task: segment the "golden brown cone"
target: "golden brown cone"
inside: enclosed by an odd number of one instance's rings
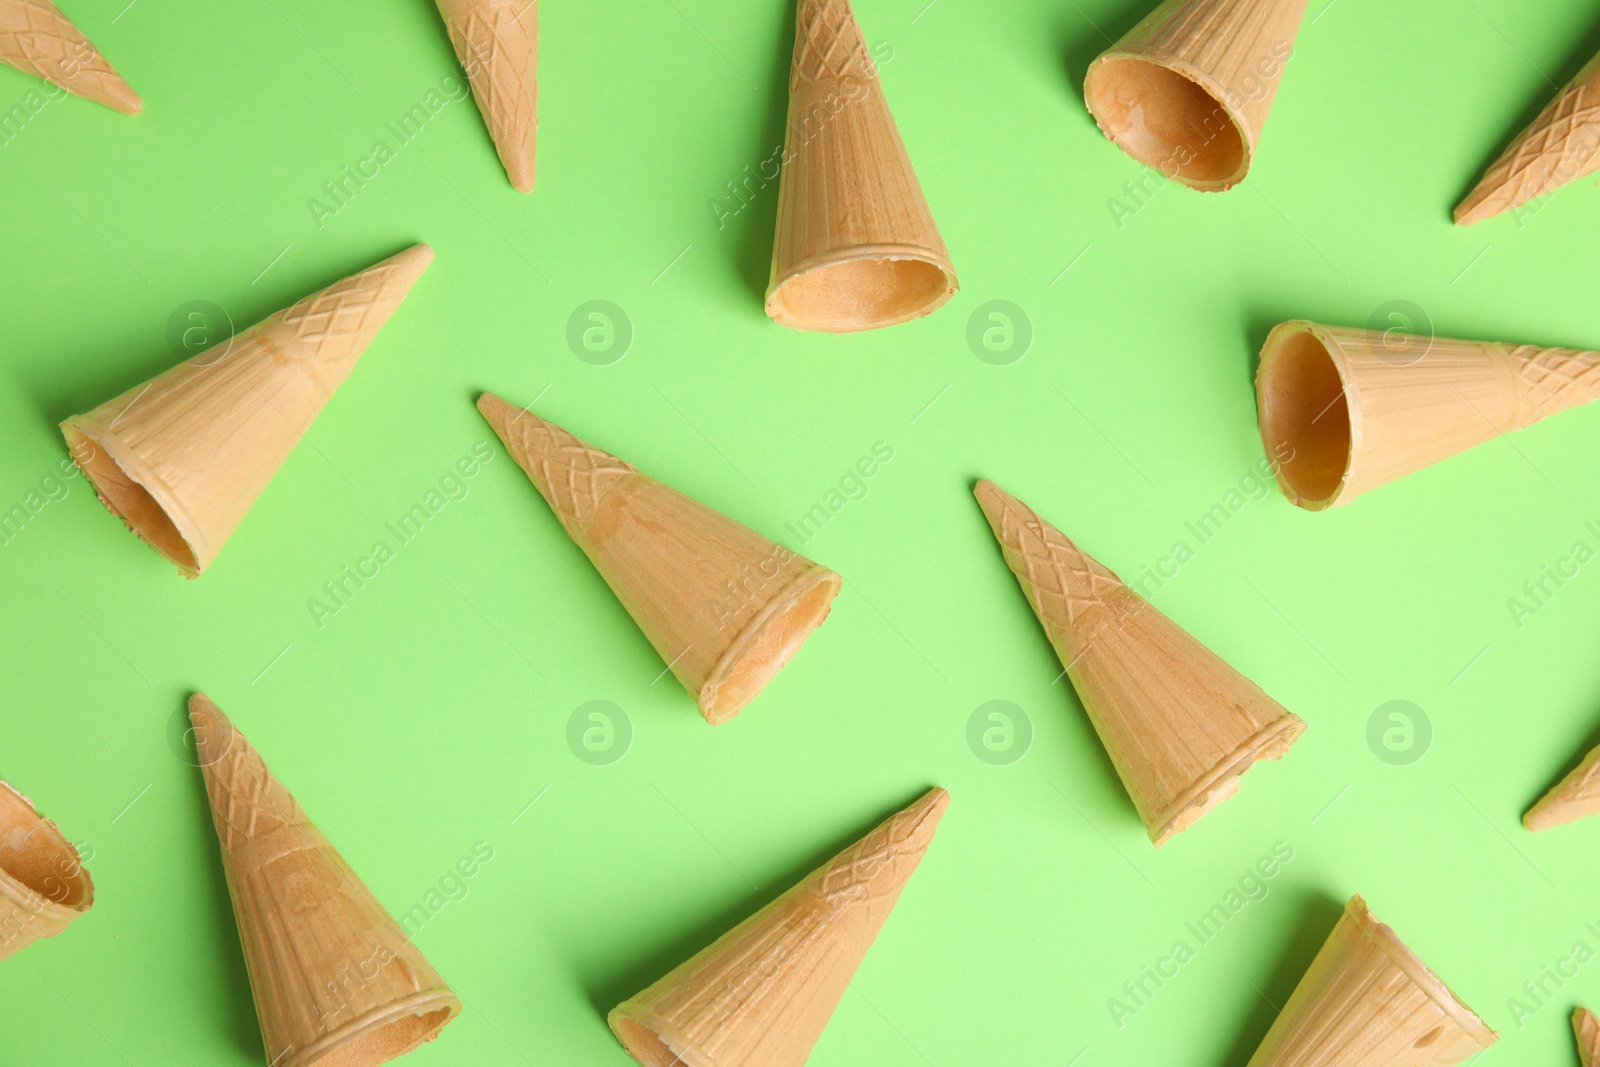
[[[1600,168],[1600,55],[1595,57],[1563,88],[1530,125],[1515,138],[1454,211],[1456,225],[1470,225],[1520,207]]]
[[[1600,397],[1600,354],[1584,351],[1433,338],[1329,326],[1297,320],[1275,326],[1263,347],[1257,378],[1258,411],[1264,446],[1278,468],[1278,484],[1293,503],[1311,511],[1346,504],[1362,493],[1482,443]]]
[[[1589,1009],[1580,1007],[1575,1010],[1572,1019],[1572,1024],[1580,1056],[1582,1067],[1600,1067],[1600,1023]]]
[[[1104,134],[1135,159],[1201,192],[1225,190],[1243,180],[1251,165],[1285,65],[1290,59],[1308,0],[1167,0],[1090,65],[1085,82],[1085,102]]]
[[[1020,501],[985,479],[974,491],[1009,565],[1044,628],[1153,841],[1158,847],[1237,791],[1240,777],[1257,761],[1281,759],[1306,725],[1125,585]]]
[[[74,459],[92,481],[103,503],[149,544],[193,579],[211,562],[331,396],[434,256],[429,246],[419,245],[343,280],[88,412],[68,418],[61,426]]]
[[[937,787],[649,988],[612,1010],[607,1022],[630,1055],[645,1067],[801,1067],[927,848],[949,801],[947,791]]]
[[[537,127],[537,76],[538,20],[537,0],[436,0],[458,57],[469,78],[475,97],[511,183],[520,192],[531,192],[535,183],[535,146]]]
[[[1247,1067],[1451,1067],[1493,1044],[1499,1037],[1401,942],[1392,929],[1374,919],[1361,895],[1351,901]]]
[[[89,910],[93,903],[93,885],[76,849],[62,836],[53,823],[43,818],[28,800],[5,782],[0,782],[0,961],[37,941],[60,933],[71,922]]]
[[[477,406],[580,548],[585,552],[672,671],[695,698],[705,719],[714,725],[727,721],[753,699],[825,618],[842,581],[838,575],[635,470],[630,465],[491,393],[484,393]]]
[[[891,113],[848,0],[799,0],[785,150],[781,175],[772,271],[766,302],[767,314],[780,324],[802,330],[845,332],[889,326],[925,316],[951,299],[959,283]]]
[[[1600,746],[1588,753],[1581,763],[1545,794],[1523,817],[1523,824],[1529,830],[1535,832],[1566,824],[1600,811]]]
[[[377,1067],[431,1040],[461,1009],[460,1002],[396,923],[306,815],[231,721],[205,695],[195,694],[188,702],[197,750],[221,846],[222,857],[270,1067]]]
[[[142,99],[122,78],[100,52],[50,0],[0,0],[0,60],[25,72],[47,80],[74,94],[103,104],[125,114],[134,115],[142,110]]]

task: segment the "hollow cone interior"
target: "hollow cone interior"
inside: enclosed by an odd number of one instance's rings
[[[947,302],[959,287],[956,275],[880,85],[877,71],[847,0],[800,0],[790,86],[790,100],[767,313],[780,324],[803,330],[846,332],[884,327],[922,317]]]
[[[0,961],[39,940],[55,936],[92,907],[94,887],[76,849],[49,820],[44,819],[26,798],[4,782],[0,782]]]

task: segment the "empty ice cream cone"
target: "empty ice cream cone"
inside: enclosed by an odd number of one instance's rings
[[[1600,746],[1588,753],[1581,763],[1543,796],[1523,817],[1524,827],[1535,832],[1572,822],[1600,811]]]
[[[1247,1067],[1451,1067],[1493,1044],[1499,1037],[1402,943],[1392,929],[1374,919],[1361,896],[1355,895],[1279,1015]]]
[[[1334,327],[1296,320],[1274,327],[1263,346],[1256,384],[1261,434],[1269,456],[1279,457],[1278,482],[1287,497],[1300,507],[1313,511],[1346,504],[1362,493],[1489,440],[1600,397],[1600,353],[1436,338]]]
[[[436,0],[459,59],[467,74],[476,100],[512,185],[521,192],[531,192],[535,181],[535,143],[537,127],[537,80],[538,20],[537,0]]]
[[[1457,225],[1469,225],[1520,207],[1600,168],[1600,55],[1596,56],[1567,84],[1525,130],[1515,138],[1454,212]]]
[[[0,0],[0,60],[25,72],[47,80],[74,94],[101,103],[125,114],[134,115],[142,110],[141,98],[122,78],[100,52],[50,0]]]
[[[945,790],[936,788],[649,988],[615,1008],[608,1017],[609,1026],[630,1055],[644,1067],[801,1067],[927,848],[949,801]]]
[[[1308,0],[1167,0],[1090,65],[1085,84],[1085,102],[1103,133],[1135,159],[1192,188],[1204,191],[1224,191],[1241,181],[1249,170],[1285,64],[1289,61]]]
[[[137,534],[192,579],[210,563],[337,388],[434,256],[429,246],[419,245],[331,286],[85,414],[70,417],[61,426],[74,459],[95,486],[102,502]]]
[[[1600,1067],[1600,1023],[1589,1009],[1580,1007],[1575,1010],[1572,1019],[1572,1025],[1581,1060],[1582,1067]]]
[[[37,941],[57,935],[93,905],[93,885],[76,849],[60,834],[54,824],[43,818],[26,798],[5,783],[0,781],[0,961]]]
[[[1285,709],[1125,585],[1020,501],[985,479],[974,490],[1004,555],[1048,636],[1153,841],[1158,847],[1237,791],[1240,777],[1257,761],[1280,759],[1306,727],[1301,719]]]
[[[695,698],[704,717],[715,726],[734,716],[763,688],[825,618],[842,581],[838,575],[652,479],[626,463],[493,394],[484,393],[477,406],[580,548],[585,552],[665,662]]]
[[[771,279],[766,298],[766,313],[782,325],[804,330],[847,332],[888,326],[922,317],[944,304],[958,289],[958,281],[885,98],[848,0],[800,0]]]
[[[461,1010],[460,1002],[419,951],[265,765],[260,755],[208,698],[197,694],[190,699],[190,715],[262,1032],[270,1067],[376,1067],[431,1041]]]

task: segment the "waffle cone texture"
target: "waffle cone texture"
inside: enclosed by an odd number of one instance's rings
[[[1588,753],[1581,763],[1545,794],[1523,817],[1524,827],[1535,832],[1570,823],[1600,811],[1600,746]]]
[[[1005,558],[1050,640],[1155,845],[1184,830],[1237,791],[1241,776],[1257,761],[1280,759],[1304,730],[1305,724],[1135,593],[1026,505],[987,480],[974,490]]]
[[[926,850],[949,801],[945,789],[934,789],[678,968],[609,1013],[608,1024],[631,1056],[644,1067],[802,1067]]]
[[[1600,1067],[1600,1022],[1590,1009],[1580,1007],[1573,1012],[1572,1024],[1582,1067]]]
[[[1495,438],[1600,397],[1600,354],[1586,351],[1413,336],[1292,321],[1273,328],[1263,348],[1257,376],[1258,411],[1264,447],[1278,462],[1278,485],[1293,503],[1312,511],[1347,504],[1360,494]]]
[[[1493,1045],[1499,1037],[1404,945],[1391,928],[1376,920],[1359,894],[1352,899],[1247,1067],[1451,1067]]]
[[[554,512],[569,536],[584,551],[662,658],[694,698],[706,720],[714,725],[727,721],[752,700],[825,619],[842,580],[834,573],[637,471],[633,466],[572,436],[563,429],[488,392],[479,399],[478,408]]]
[[[1167,0],[1090,65],[1085,82],[1085,102],[1103,133],[1133,158],[1201,192],[1225,190],[1243,180],[1252,163],[1284,69],[1290,58],[1308,0]]]
[[[771,279],[766,298],[766,313],[781,325],[811,331],[846,332],[884,327],[922,317],[943,305],[958,290],[958,280],[880,85],[879,78],[848,0],[799,0]]]
[[[459,1000],[266,766],[259,754],[208,697],[196,694],[189,703],[190,715],[269,1064],[273,1067],[377,1067],[433,1039],[462,1009]]]
[[[50,0],[0,0],[0,60],[27,73],[44,79],[78,96],[95,101],[129,116],[142,111],[142,100],[89,40]]]
[[[1454,211],[1457,225],[1470,225],[1522,207],[1600,169],[1600,55],[1595,57],[1555,96],[1533,122],[1515,138]]]
[[[429,246],[419,245],[333,285],[88,412],[68,418],[61,427],[74,460],[92,482],[102,502],[133,531],[192,579],[208,566],[434,256]]]
[[[531,192],[535,183],[535,148],[537,125],[538,0],[436,0],[454,48],[465,71],[508,178],[518,191]]]
[[[40,940],[55,936],[91,908],[93,901],[93,885],[77,851],[50,822],[42,817],[28,800],[5,782],[0,782],[0,961]]]

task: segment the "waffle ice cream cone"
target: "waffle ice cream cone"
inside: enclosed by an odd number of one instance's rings
[[[107,507],[186,576],[194,579],[212,560],[433,257],[430,247],[419,245],[333,285],[83,415],[74,415],[61,424],[71,453]]]
[[[1421,337],[1329,326],[1296,320],[1275,326],[1263,347],[1256,381],[1261,434],[1269,456],[1278,457],[1278,484],[1292,502],[1311,511],[1346,504],[1364,492],[1500,436],[1600,397],[1600,354],[1584,351]]]
[[[1595,57],[1567,84],[1525,130],[1517,136],[1454,211],[1457,225],[1470,225],[1520,207],[1600,169],[1600,55]]]
[[[1572,1019],[1572,1024],[1582,1067],[1600,1067],[1600,1022],[1589,1009],[1580,1007],[1575,1010]]]
[[[1588,753],[1579,765],[1543,796],[1523,817],[1524,827],[1535,832],[1566,824],[1600,811],[1600,746]]]
[[[535,182],[535,146],[537,127],[537,81],[538,15],[537,0],[436,0],[458,57],[467,74],[475,97],[511,183],[520,192],[531,192]]]
[[[267,1060],[271,1067],[377,1067],[431,1040],[462,1010],[459,1000],[266,766],[259,754],[208,698],[198,694],[190,699],[190,715],[261,1027]]]
[[[142,110],[141,99],[89,40],[50,0],[0,0],[0,60],[18,69],[46,80],[74,94],[103,104],[125,114],[134,115]]]
[[[802,1067],[927,848],[949,801],[945,789],[934,789],[677,969],[609,1013],[609,1026],[630,1055],[644,1067]]]
[[[55,936],[93,905],[93,885],[76,849],[23,796],[7,784],[0,781],[0,961],[39,940]]]
[[[847,0],[800,0],[771,278],[765,310],[779,324],[807,331],[844,332],[884,327],[922,317],[944,304],[958,289],[958,281],[881,88],[877,72]]]
[[[1008,563],[1045,630],[1154,843],[1159,846],[1237,791],[1241,777],[1256,761],[1281,759],[1306,725],[1131,590],[1027,506],[988,481],[980,481],[974,491]]]
[[[1223,191],[1242,181],[1250,168],[1284,68],[1290,58],[1308,0],[1167,0],[1090,65],[1085,84],[1085,102],[1103,133],[1135,159],[1192,188],[1204,191]]]
[[[1500,1036],[1490,1029],[1385,926],[1373,917],[1360,895],[1353,898],[1247,1067],[1450,1067],[1491,1046]]]
[[[753,699],[825,618],[842,581],[838,575],[642,474],[627,463],[576,438],[559,427],[488,392],[479,399],[479,409],[555,513],[567,533],[587,555],[669,667],[695,699],[706,720],[714,725],[727,721]]]

